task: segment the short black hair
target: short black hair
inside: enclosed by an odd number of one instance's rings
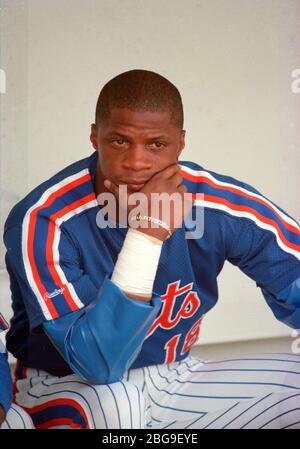
[[[110,111],[114,108],[125,108],[136,111],[149,111],[153,112],[160,111],[166,111],[170,112],[171,122],[182,130],[184,117],[183,114],[183,108],[181,96],[177,88],[168,80],[159,74],[151,71],[139,69],[135,69],[121,73],[106,83],[102,89],[99,95],[96,108],[95,119],[96,126],[98,127],[100,123],[106,122],[110,116]]]

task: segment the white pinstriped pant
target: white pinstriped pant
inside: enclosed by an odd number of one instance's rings
[[[75,375],[63,377],[55,377],[41,371],[28,369],[26,379],[17,382],[18,393],[15,400],[22,406],[27,407],[37,428],[81,427],[109,429],[124,428],[166,428],[170,429],[235,428],[300,428],[300,356],[295,354],[275,353],[269,354],[250,354],[237,358],[211,361],[198,359],[191,356],[183,361],[170,364],[153,366],[139,369],[129,370],[121,381],[108,385],[90,385]]]
[[[8,411],[6,418],[1,427],[1,430],[8,429],[34,429],[34,426],[32,421],[29,415],[22,409],[18,406],[14,404],[13,403],[11,407]]]

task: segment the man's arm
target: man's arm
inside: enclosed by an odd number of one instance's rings
[[[227,234],[229,243],[228,260],[239,267],[246,275],[253,279],[261,290],[268,305],[277,319],[291,327],[299,329],[300,325],[300,228],[297,222],[268,200],[261,196],[253,188],[255,195],[252,199],[236,199],[247,211],[247,218],[228,217],[224,220],[229,222]],[[230,238],[230,234],[235,235],[235,239]]]
[[[148,331],[155,319],[161,306],[161,300],[158,295],[153,294],[153,285],[159,261],[163,241],[138,231],[130,229],[126,236],[114,270],[110,279],[106,278],[96,300],[85,309],[54,321],[44,322],[44,328],[54,345],[58,348],[70,367],[82,377],[91,382],[104,384],[120,380],[125,370],[129,368],[136,358]],[[99,355],[97,364],[95,364],[95,354]]]
[[[158,295],[153,294],[153,287],[163,242],[163,238],[159,239],[152,236],[134,229],[130,229],[126,236],[115,267],[110,280],[107,276],[95,301],[83,311],[77,312],[57,320],[44,323],[45,331],[54,344],[59,350],[72,369],[82,377],[91,382],[104,384],[120,380],[125,370],[129,368],[136,358],[148,331],[155,319],[161,306],[161,300]],[[95,364],[95,354],[99,355],[97,364]],[[169,235],[165,230],[163,236]],[[162,236],[161,230],[157,231]]]
[[[300,276],[295,281],[290,284],[284,289],[277,294],[273,294],[269,292],[265,289],[261,289],[267,303],[272,310],[276,318],[284,323],[289,326],[296,329],[300,329]]]
[[[144,340],[160,309],[161,301],[160,297],[152,292],[152,287],[148,288],[146,296],[136,293],[136,288],[127,287],[106,277],[99,291],[87,274],[83,272],[80,251],[67,231],[59,220],[50,223],[46,215],[38,214],[34,217],[35,234],[29,235],[25,220],[22,226],[6,226],[4,241],[7,249],[6,260],[8,272],[18,280],[18,284],[30,314],[32,330],[42,324],[47,335],[75,373],[92,383],[104,384],[119,380],[134,361],[140,351]],[[147,259],[147,248],[145,248],[142,261],[136,261],[133,274],[140,287],[142,283],[139,277],[142,265]],[[47,243],[47,239],[39,238],[47,235],[54,225],[58,228],[50,233],[59,237],[54,245]],[[175,186],[175,191],[182,178],[177,176],[178,168],[173,166],[175,177],[173,185],[167,178],[168,188]],[[156,269],[152,263],[152,280],[147,279],[147,285],[153,285]],[[159,251],[155,250],[157,258],[156,263],[157,268],[162,242]],[[125,240],[125,244],[132,234],[129,230]],[[47,292],[55,292],[55,296],[50,296]],[[165,187],[157,180],[161,189]],[[31,220],[29,215],[27,222]]]
[[[8,227],[3,238],[7,250],[5,260],[11,282],[18,282],[18,291],[22,292],[22,297],[27,308],[32,332],[42,326],[53,344],[69,365],[71,370],[87,381],[98,384],[111,382],[120,378],[138,354],[148,330],[154,321],[160,308],[161,298],[153,293],[151,303],[131,300],[106,276],[99,290],[88,275],[83,271],[81,257],[79,249],[63,226],[56,230],[59,239],[55,251],[52,255],[53,246],[48,247],[38,233],[34,236],[32,252],[29,259],[26,249],[30,246],[29,235],[27,240],[26,230],[22,226]],[[49,222],[38,215],[35,227],[47,233]],[[47,293],[55,292],[56,296],[51,296]]]
[[[137,357],[148,330],[154,322],[161,305],[161,299],[155,293],[152,297],[152,304],[130,299],[107,277],[99,291],[95,301],[84,308],[55,320],[45,321],[43,325],[46,333],[74,372],[87,381],[97,384],[106,384],[120,380],[123,374],[131,365]]]

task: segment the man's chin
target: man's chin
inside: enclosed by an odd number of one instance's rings
[[[145,184],[139,184],[141,185],[135,184],[127,184],[128,193],[138,192],[139,191],[143,188]]]

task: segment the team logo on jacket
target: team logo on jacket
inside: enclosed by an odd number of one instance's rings
[[[197,292],[193,291],[193,283],[190,283],[180,288],[180,280],[179,280],[168,285],[167,290],[165,294],[161,296],[163,304],[161,312],[147,333],[148,338],[159,327],[169,330],[175,327],[181,319],[191,318],[196,312],[200,306],[201,303],[199,298]],[[180,299],[181,306],[177,313],[173,313],[177,299],[185,294],[184,300]]]

